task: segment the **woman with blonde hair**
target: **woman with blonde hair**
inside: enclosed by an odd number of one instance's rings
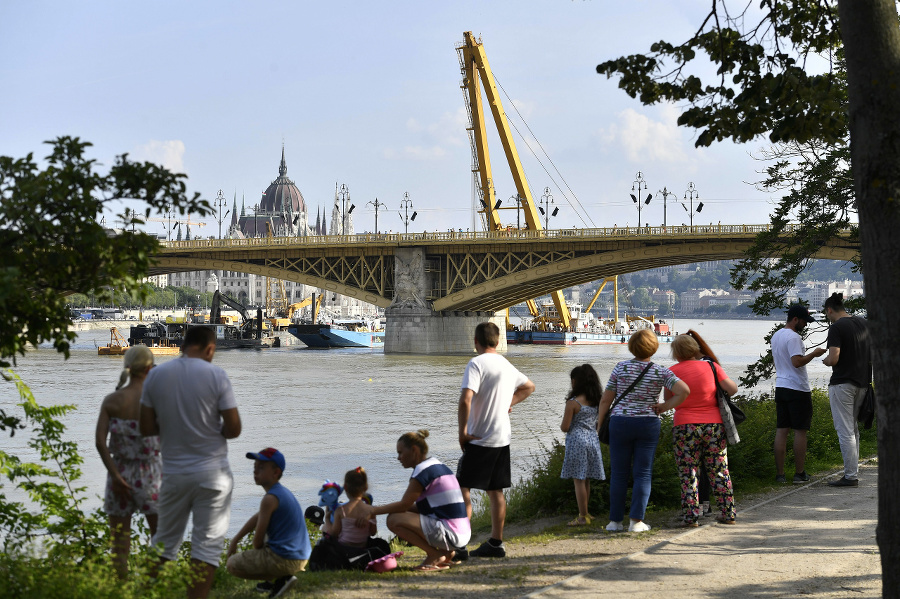
[[[132,515],[138,510],[145,515],[151,535],[157,532],[157,506],[161,474],[161,465],[159,436],[142,437],[139,428],[140,401],[144,380],[154,364],[153,354],[147,346],[137,345],[125,352],[123,368],[116,391],[106,396],[102,402],[95,432],[96,447],[108,472],[103,510],[109,515],[112,538],[114,561],[119,577],[127,575],[127,562],[130,549]]]
[[[652,468],[661,428],[658,413],[676,407],[691,391],[671,370],[650,362],[659,345],[655,334],[651,330],[643,329],[631,334],[627,347],[635,358],[617,363],[611,374],[598,409],[599,417],[609,418],[610,452],[611,471],[610,478],[610,521],[606,528],[610,532],[624,531],[623,522],[629,474],[633,479],[629,532],[643,532],[652,528],[643,521],[651,487]],[[664,403],[659,403],[660,391],[665,388],[672,396]]]
[[[710,348],[698,333],[690,329],[686,334],[677,336],[672,343],[672,356],[678,362],[669,369],[689,386],[690,394],[683,402],[675,406],[673,436],[676,465],[681,479],[684,527],[697,527],[701,511],[698,496],[698,474],[704,466],[720,512],[717,521],[726,524],[735,524],[734,499],[727,458],[727,441],[716,395],[716,379],[721,388],[730,396],[737,392],[737,385],[727,376]]]
[[[407,490],[399,501],[380,506],[370,506],[369,513],[362,517],[367,519],[380,514],[388,514],[387,527],[403,540],[425,551],[426,557],[416,570],[427,572],[446,570],[454,563],[455,550],[464,547],[470,539],[471,531],[464,500],[456,476],[448,467],[432,457],[428,457],[428,446],[425,440],[429,435],[427,429],[404,433],[397,441],[397,458],[402,466],[413,470]]]

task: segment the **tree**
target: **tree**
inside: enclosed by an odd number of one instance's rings
[[[141,279],[146,276],[159,241],[150,235],[128,230],[152,214],[170,210],[201,215],[211,213],[211,206],[197,194],[187,197],[183,174],[174,174],[155,164],[128,161],[127,154],[118,157],[106,175],[98,174],[96,161],[85,157],[85,151],[91,144],[72,137],[61,137],[49,143],[52,150],[42,171],[34,161],[32,153],[22,159],[0,156],[0,312],[0,367],[8,367],[18,354],[24,354],[27,346],[49,341],[68,358],[69,345],[76,335],[70,330],[71,318],[66,306],[68,293],[96,293],[99,301],[111,299],[114,289],[143,290]],[[144,206],[142,213],[128,207],[115,219],[123,224],[123,230],[112,233],[97,221],[104,207],[115,200],[136,200]],[[0,410],[0,430],[15,423]]]
[[[838,147],[849,131],[853,184],[857,209],[870,329],[874,344],[875,385],[878,389],[879,517],[877,536],[882,564],[884,597],[900,597],[900,505],[894,500],[900,490],[900,358],[890,351],[900,331],[893,309],[900,294],[900,203],[900,104],[900,30],[895,2],[891,0],[796,0],[792,1],[762,0],[756,13],[754,4],[741,4],[742,9],[733,14],[725,0],[716,0],[695,34],[678,46],[662,41],[652,45],[649,54],[623,57],[598,65],[598,73],[621,76],[620,87],[646,104],[668,100],[688,105],[677,122],[699,130],[698,147],[726,138],[745,143],[767,133],[772,143],[821,141]],[[813,72],[809,61],[817,56],[829,58],[842,48],[846,63],[847,87],[841,86],[835,71]],[[705,85],[701,77],[688,71],[699,52],[717,67],[714,83]]]

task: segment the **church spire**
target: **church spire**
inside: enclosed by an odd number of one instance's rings
[[[320,236],[321,232],[320,208],[321,207],[317,207],[317,215],[315,227],[315,234]]]
[[[231,226],[234,226],[238,224],[238,215],[236,205],[236,190],[234,194],[232,213]]]
[[[245,199],[243,193],[242,195],[242,200],[241,217],[245,217]]]
[[[285,177],[287,173],[287,168],[285,158],[284,147],[283,143],[282,150],[282,155],[280,164],[279,169],[279,174],[281,177]]]

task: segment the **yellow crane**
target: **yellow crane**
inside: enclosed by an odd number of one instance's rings
[[[482,84],[516,188],[518,203],[524,213],[527,228],[531,230],[542,230],[539,215],[519,158],[510,128],[484,48],[471,32],[464,32],[464,44],[457,48],[463,80],[461,87],[465,93],[467,110],[469,114],[470,124],[468,128],[473,155],[472,171],[477,174],[477,186],[481,207],[480,212],[485,215],[485,222],[487,230],[499,230],[503,228],[499,215],[500,203],[497,199],[492,180],[492,173],[487,140],[486,122],[481,93]],[[570,314],[561,290],[550,293],[561,324],[565,328],[570,327]],[[527,300],[528,307],[534,317],[539,314],[534,300]]]
[[[313,294],[300,302],[294,303],[287,306],[286,310],[280,313],[280,316],[271,317],[268,319],[272,325],[277,330],[281,330],[288,327],[292,322],[296,312],[310,305],[315,301],[315,305],[313,307],[312,322],[316,322],[318,318],[318,313],[321,305],[323,294]]]

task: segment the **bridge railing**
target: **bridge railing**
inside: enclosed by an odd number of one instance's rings
[[[386,244],[407,245],[417,242],[447,242],[454,243],[478,241],[507,241],[515,239],[532,240],[551,239],[661,237],[694,236],[738,234],[755,234],[769,230],[772,225],[710,225],[652,227],[618,227],[546,230],[508,229],[493,231],[446,231],[410,233],[366,233],[351,235],[334,235],[299,237],[267,237],[236,239],[196,239],[188,241],[168,241],[161,244],[164,248],[183,249],[254,247],[269,247],[307,245],[312,247],[357,244]],[[797,225],[788,225],[787,232],[792,232]]]

